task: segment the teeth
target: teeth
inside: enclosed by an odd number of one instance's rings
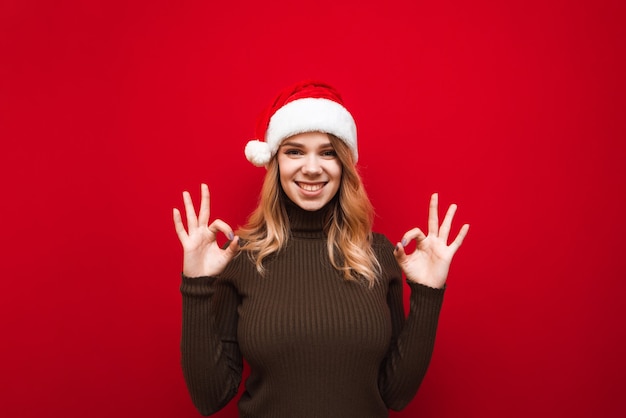
[[[323,184],[307,184],[299,183],[299,186],[303,189],[307,191],[316,191],[322,188],[323,186]]]

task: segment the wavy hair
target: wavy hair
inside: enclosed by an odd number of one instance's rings
[[[374,216],[374,209],[367,195],[353,159],[352,153],[346,144],[334,135],[328,134],[331,143],[342,165],[342,175],[339,189],[336,196],[328,203],[331,207],[323,230],[327,236],[327,248],[331,264],[346,280],[354,280],[363,276],[372,287],[380,273],[380,266],[372,247],[372,228]],[[257,208],[251,214],[246,225],[237,232],[243,240],[242,250],[248,253],[261,276],[266,272],[262,261],[269,256],[278,253],[287,244],[290,233],[290,227],[285,204],[281,195],[284,194],[279,179],[279,166],[275,155],[268,164]]]

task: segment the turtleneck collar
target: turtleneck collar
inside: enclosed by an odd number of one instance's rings
[[[284,199],[287,215],[289,219],[292,236],[300,238],[318,238],[325,237],[324,226],[328,218],[328,215],[333,205],[332,201],[317,211],[308,211],[301,208],[285,196]]]

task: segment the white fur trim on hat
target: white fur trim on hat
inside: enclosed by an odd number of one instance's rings
[[[277,110],[270,119],[268,128],[265,134],[265,142],[254,140],[248,142],[245,151],[247,159],[256,166],[266,165],[277,151],[283,140],[297,134],[309,132],[322,132],[332,134],[342,140],[351,149],[356,164],[358,157],[356,123],[346,108],[334,101],[322,98],[303,98],[288,103]]]

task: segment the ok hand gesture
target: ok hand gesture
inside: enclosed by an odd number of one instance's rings
[[[439,225],[438,214],[438,194],[433,194],[430,201],[428,223],[428,235],[424,234],[419,228],[415,228],[405,233],[401,242],[397,244],[394,254],[408,280],[435,288],[442,288],[445,284],[452,258],[462,243],[469,229],[469,224],[464,224],[451,244],[447,244],[453,218],[457,208],[454,204],[450,206],[440,227]],[[417,241],[415,252],[406,255],[404,247],[413,239]]]
[[[218,219],[208,225],[210,213],[210,201],[209,190],[207,184],[201,184],[201,201],[200,210],[197,217],[189,192],[184,191],[183,195],[188,231],[186,231],[182,221],[179,209],[173,209],[173,217],[175,229],[183,248],[183,274],[188,277],[213,276],[220,274],[233,257],[238,253],[238,240],[229,225]],[[218,245],[216,240],[217,234],[221,230],[231,241],[227,249],[221,249]]]

